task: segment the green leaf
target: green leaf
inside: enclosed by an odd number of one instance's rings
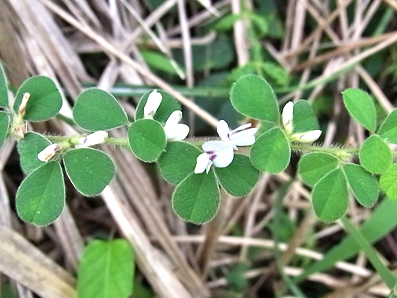
[[[141,51],[142,58],[144,59],[148,66],[154,69],[162,71],[166,73],[174,75],[178,75],[178,74],[170,59],[165,55],[155,51]]]
[[[250,154],[250,158],[253,165],[260,170],[273,174],[281,172],[287,167],[290,161],[291,154],[290,145],[288,139],[285,134],[282,130],[278,128],[274,128],[266,132],[259,137],[251,148]]]
[[[172,198],[172,206],[174,211],[178,216],[187,221],[196,224],[203,224],[211,220],[217,214],[220,204],[220,195],[213,169],[208,174],[206,173],[198,174],[192,173],[175,188]]]
[[[20,164],[22,169],[24,173],[28,174],[32,172],[44,164],[46,163],[38,159],[38,154],[48,146],[52,143],[46,138],[40,134],[35,132],[29,132],[25,134],[24,138],[19,140],[17,145],[17,149],[20,156]]]
[[[100,194],[103,190],[111,181],[115,175],[115,167],[112,161],[108,155],[98,150],[90,148],[80,148],[78,149],[72,149],[65,154],[63,159],[67,175],[76,189],[85,196],[94,196]]]
[[[359,89],[349,88],[342,92],[343,100],[346,107],[350,115],[363,126],[369,131],[374,132],[376,128],[376,111],[375,106],[373,100],[369,94]]]
[[[84,129],[91,131],[108,130],[123,126],[128,123],[128,119],[124,110],[115,97],[106,91],[96,88],[89,88],[81,93],[77,98],[73,110],[73,117],[77,125]]]
[[[237,111],[246,116],[261,120],[272,122],[277,122],[279,118],[279,109],[277,99],[271,86],[263,79],[255,75],[247,75],[240,78],[231,88],[231,100],[232,104]]]
[[[194,171],[196,164],[197,157],[202,153],[198,148],[188,143],[182,142],[169,142],[166,147],[164,152],[158,160],[158,163],[160,171],[165,180],[173,184],[178,184],[190,174]]]
[[[7,79],[4,69],[0,63],[0,107],[8,107],[8,89],[7,84],[8,86]]]
[[[307,101],[303,100],[298,100],[300,101],[295,102],[293,108],[293,133],[299,133],[311,131],[319,129],[319,125],[317,119],[314,114],[313,110],[311,106]]]
[[[375,204],[378,199],[379,192],[378,183],[376,179],[362,167],[358,165],[354,164],[345,164],[343,167],[349,187],[357,200],[362,206],[367,207],[371,207]]]
[[[378,135],[383,138],[386,142],[390,143],[397,144],[397,109],[394,109],[387,117],[381,126],[378,132]]]
[[[322,220],[326,222],[332,222],[342,217],[345,213],[348,207],[348,193],[346,181],[345,177],[341,169],[334,169],[322,178],[314,187],[312,193],[312,201],[314,210],[316,215]]]
[[[302,178],[303,181],[308,185],[313,187],[319,180],[331,171],[338,167],[340,161],[336,157],[332,155],[327,153],[316,152],[312,152],[303,156],[300,160],[298,164],[298,172]]]
[[[224,168],[215,168],[215,172],[221,185],[225,190],[225,191],[234,196],[244,196],[250,193],[253,188],[257,182],[260,176],[260,172],[252,166],[250,160],[247,156],[239,154],[235,154],[232,163],[228,166]]]
[[[135,270],[134,265],[134,255],[130,245],[126,240],[120,239],[110,241],[92,240],[84,250],[78,271],[77,292],[79,298],[115,298],[113,297],[127,298],[131,296],[133,292],[133,283]]]
[[[383,200],[369,216],[370,216],[363,224],[360,229],[361,232],[365,237],[369,243],[375,243],[394,230],[397,226],[397,218],[395,215],[397,212],[397,202],[386,199]],[[302,275],[298,277],[299,282],[305,280],[307,276],[319,271],[323,271],[333,266],[336,262],[352,258],[362,249],[360,247],[351,236],[347,236],[339,242],[339,244],[335,245],[328,251],[326,253],[322,259],[314,263],[314,264],[304,271]]]
[[[31,93],[26,107],[26,112],[24,119],[34,122],[35,121],[42,121],[47,120],[55,116],[59,111],[62,105],[62,96],[54,82],[50,78],[43,76],[35,76],[26,80],[21,86],[17,92],[14,104],[14,110],[17,114],[21,104],[24,93]]]
[[[65,187],[61,167],[59,163],[54,161],[50,161],[34,171],[25,178],[19,187],[16,196],[16,209],[19,217],[24,221],[39,226],[48,225],[57,219],[60,215],[63,209],[65,201]]]
[[[381,175],[379,183],[381,188],[386,194],[390,199],[397,200],[397,164],[393,164],[389,170],[385,173]]]
[[[371,173],[376,174],[382,174],[386,172],[390,167],[392,163],[392,154],[390,149],[386,143],[377,135],[372,135],[364,141],[360,149],[359,154],[360,163],[365,169]]]
[[[7,137],[9,131],[10,119],[9,115],[6,113],[2,111],[0,111],[0,148],[1,148],[5,141]]]
[[[129,144],[133,152],[137,158],[145,162],[153,162],[157,160],[164,151],[166,146],[166,137],[163,128],[160,123],[154,120],[148,119],[142,119],[138,120],[132,124],[128,131]]]
[[[153,119],[158,121],[162,123],[165,123],[169,116],[176,110],[181,110],[181,106],[179,102],[175,98],[164,91],[158,90],[158,91],[162,96],[162,100],[160,105],[157,110],[155,115],[154,115]],[[153,91],[151,91],[144,94],[139,101],[136,109],[136,113],[135,120],[144,119],[144,107],[146,104],[149,94]]]

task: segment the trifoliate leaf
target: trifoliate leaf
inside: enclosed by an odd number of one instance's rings
[[[10,116],[6,113],[2,111],[0,111],[0,148],[1,148],[5,141],[7,137],[9,131],[10,121]]]
[[[364,141],[360,149],[359,154],[360,163],[365,169],[371,173],[376,174],[382,174],[386,172],[390,167],[392,163],[392,154],[390,149],[386,143],[377,135],[372,135]]]
[[[379,183],[381,188],[386,194],[390,199],[397,200],[397,164],[393,164],[387,172],[381,175]]]
[[[394,109],[387,117],[381,126],[377,134],[387,142],[390,143],[397,144],[397,109]]]
[[[332,155],[327,153],[317,152],[312,152],[303,156],[300,160],[298,164],[298,172],[302,178],[303,181],[310,186],[314,186],[319,180],[331,171],[338,167],[340,161],[336,157]]]
[[[8,89],[7,84],[8,86],[6,75],[4,70],[1,64],[0,65],[0,107],[7,107],[8,105]]]
[[[303,100],[298,100],[300,101],[295,102],[293,108],[293,134],[311,131],[319,129],[318,121],[314,114],[313,110],[311,106],[307,101]]]

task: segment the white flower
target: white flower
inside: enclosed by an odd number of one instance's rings
[[[293,102],[289,101],[283,108],[282,117],[284,127],[288,135],[292,134],[293,128],[292,119],[293,121]]]
[[[255,141],[255,133],[257,132],[257,128],[245,129],[251,127],[251,123],[243,125],[234,130],[230,130],[226,121],[220,120],[217,127],[217,131],[222,141],[211,141],[207,142],[202,145],[203,153],[197,157],[196,167],[194,171],[196,174],[204,172],[204,169],[208,173],[213,163],[217,167],[222,168],[227,167],[232,162],[234,155],[234,150],[238,150],[237,146],[247,146],[252,145]]]
[[[162,99],[162,95],[155,89],[149,95],[146,103],[144,107],[144,118],[149,119],[153,119],[153,117],[155,114],[158,108],[161,103]]]
[[[165,124],[164,129],[166,136],[167,140],[172,141],[179,141],[185,139],[189,132],[189,127],[185,124],[181,124],[179,123],[182,118],[182,112],[178,110],[172,113],[167,120]]]
[[[47,162],[58,152],[60,148],[58,144],[52,144],[48,146],[37,155],[38,159],[42,161]]]
[[[249,146],[255,143],[255,135],[258,129],[256,128],[247,129],[253,124],[249,123],[245,124],[233,130],[230,130],[226,121],[220,120],[217,127],[217,131],[220,137],[223,141],[231,146],[234,150],[238,150],[237,146]]]
[[[297,133],[292,135],[291,138],[292,141],[296,141],[304,143],[311,143],[317,140],[320,136],[322,132],[321,130],[316,130],[312,131],[300,133]]]
[[[108,137],[108,133],[105,131],[98,131],[96,132],[91,134],[85,137],[79,139],[78,142],[79,144],[87,146],[91,146],[103,143],[105,139],[106,138]]]
[[[196,174],[204,172],[205,169],[207,174],[208,173],[212,164],[213,164],[217,167],[222,168],[226,167],[232,162],[234,155],[233,148],[228,143],[221,141],[208,141],[202,145],[204,152],[197,157],[197,161],[196,166],[194,171]]]

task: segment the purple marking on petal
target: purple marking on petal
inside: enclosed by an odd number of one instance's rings
[[[213,151],[206,151],[204,152],[210,155],[211,155],[215,152]]]
[[[210,156],[210,160],[213,161],[217,156],[218,155],[214,154]]]
[[[230,139],[231,136],[229,131],[227,134],[228,139]]]

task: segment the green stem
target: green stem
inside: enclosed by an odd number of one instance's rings
[[[353,238],[360,247],[364,252],[366,256],[381,277],[384,283],[392,290],[397,283],[397,278],[385,265],[380,259],[375,251],[362,234],[352,223],[346,216],[341,219],[343,225],[346,230]]]

